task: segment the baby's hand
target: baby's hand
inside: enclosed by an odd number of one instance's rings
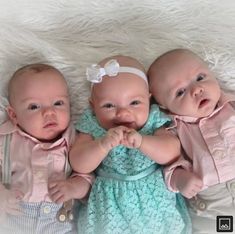
[[[182,169],[176,169],[173,175],[171,176],[174,178],[172,178],[174,185],[175,188],[178,189],[181,194],[187,198],[189,198],[189,199],[193,197],[199,192],[201,191],[203,184],[202,180],[195,174],[193,172],[187,171],[181,168]]]
[[[15,189],[9,190],[5,189],[0,191],[0,220],[4,222],[5,217],[6,213],[14,215],[20,215],[21,213],[19,202],[23,197],[23,193],[19,190]]]
[[[121,143],[127,147],[132,148],[139,148],[141,146],[142,140],[142,135],[138,133],[135,129],[129,129],[125,131],[123,141]]]
[[[75,185],[72,180],[68,179],[67,180],[63,179],[61,180],[56,180],[50,181],[48,185],[48,189],[49,195],[52,201],[56,203],[62,203],[74,198],[76,195],[77,184]]]
[[[107,152],[111,150],[113,148],[121,144],[122,141],[124,136],[124,132],[128,129],[127,128],[123,126],[119,126],[114,128],[109,129],[106,135],[100,139],[100,143],[102,148],[104,148]]]

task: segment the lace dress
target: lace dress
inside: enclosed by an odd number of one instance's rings
[[[145,156],[137,149],[132,149],[122,146],[117,146],[109,152],[108,156],[104,159],[96,171],[97,177],[93,185],[87,204],[83,204],[79,207],[78,220],[78,234],[167,234],[190,233],[191,225],[187,210],[183,199],[180,195],[168,191],[164,183],[161,167],[152,160]],[[106,134],[106,130],[101,127],[90,109],[87,109],[80,118],[76,126],[77,130],[81,132],[90,134],[95,138],[99,138]],[[146,135],[152,135],[155,130],[169,120],[161,113],[156,105],[152,105],[147,122],[139,132]]]

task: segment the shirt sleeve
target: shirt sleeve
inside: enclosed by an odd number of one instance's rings
[[[175,162],[170,165],[165,167],[163,171],[165,180],[165,182],[169,190],[173,192],[180,192],[178,191],[173,189],[171,185],[172,173],[173,175],[174,170],[178,167],[184,168],[185,170],[192,171],[192,164],[183,157],[183,154],[181,154],[180,158]]]
[[[84,179],[88,181],[88,183],[90,183],[92,185],[95,179],[95,177],[93,173],[86,174],[84,173],[79,173],[73,172],[71,176],[71,177],[75,177],[79,176],[84,178]]]

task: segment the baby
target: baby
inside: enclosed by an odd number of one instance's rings
[[[73,223],[69,222],[69,218],[72,218],[71,213],[67,214],[71,208],[71,199],[75,198],[79,199],[85,197],[90,187],[90,176],[85,176],[74,175],[66,180],[66,176],[71,172],[68,161],[68,152],[75,137],[75,132],[70,123],[70,104],[67,84],[62,74],[54,67],[44,64],[30,64],[16,71],[10,80],[8,88],[9,98],[9,105],[6,109],[10,119],[0,126],[0,143],[1,147],[0,160],[1,171],[0,196],[0,207],[3,224],[0,225],[0,233],[21,233],[19,234],[45,233],[49,234],[56,233],[77,233]],[[66,205],[62,206],[63,201]]]
[[[167,168],[165,172],[166,180],[169,189],[176,192],[178,191],[188,198],[193,226],[193,233],[216,233],[216,217],[225,215],[235,215],[235,154],[235,97],[222,91],[215,76],[206,63],[201,58],[191,51],[186,49],[175,49],[164,54],[157,58],[150,67],[148,72],[151,92],[159,105],[170,114],[174,122],[172,128],[178,136],[181,142],[183,150],[183,156]]]
[[[72,168],[78,173],[88,173],[95,171],[97,177],[92,188],[87,204],[80,209],[78,220],[78,232],[84,234],[107,234],[111,233],[140,234],[190,233],[190,220],[182,197],[167,190],[163,180],[161,164],[171,163],[177,159],[180,153],[180,144],[175,135],[165,130],[163,126],[169,121],[156,105],[150,106],[150,96],[147,78],[143,66],[134,58],[119,55],[104,59],[98,65],[94,64],[87,69],[87,79],[92,82],[91,90],[90,107],[83,114],[75,127],[80,132],[71,150],[70,157]]]

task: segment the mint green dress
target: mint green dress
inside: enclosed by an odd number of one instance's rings
[[[131,149],[121,145],[116,147],[110,151],[108,155],[102,162],[96,171],[97,176],[92,188],[87,204],[82,204],[78,213],[78,234],[168,234],[191,233],[191,224],[186,206],[183,199],[180,195],[168,191],[164,183],[161,166],[141,153],[138,149]],[[86,109],[76,125],[76,129],[81,132],[90,134],[95,138],[100,138],[106,134],[106,130],[101,127],[90,109]],[[152,105],[147,122],[139,132],[145,135],[152,135],[154,131],[169,120],[159,109],[156,105]]]

